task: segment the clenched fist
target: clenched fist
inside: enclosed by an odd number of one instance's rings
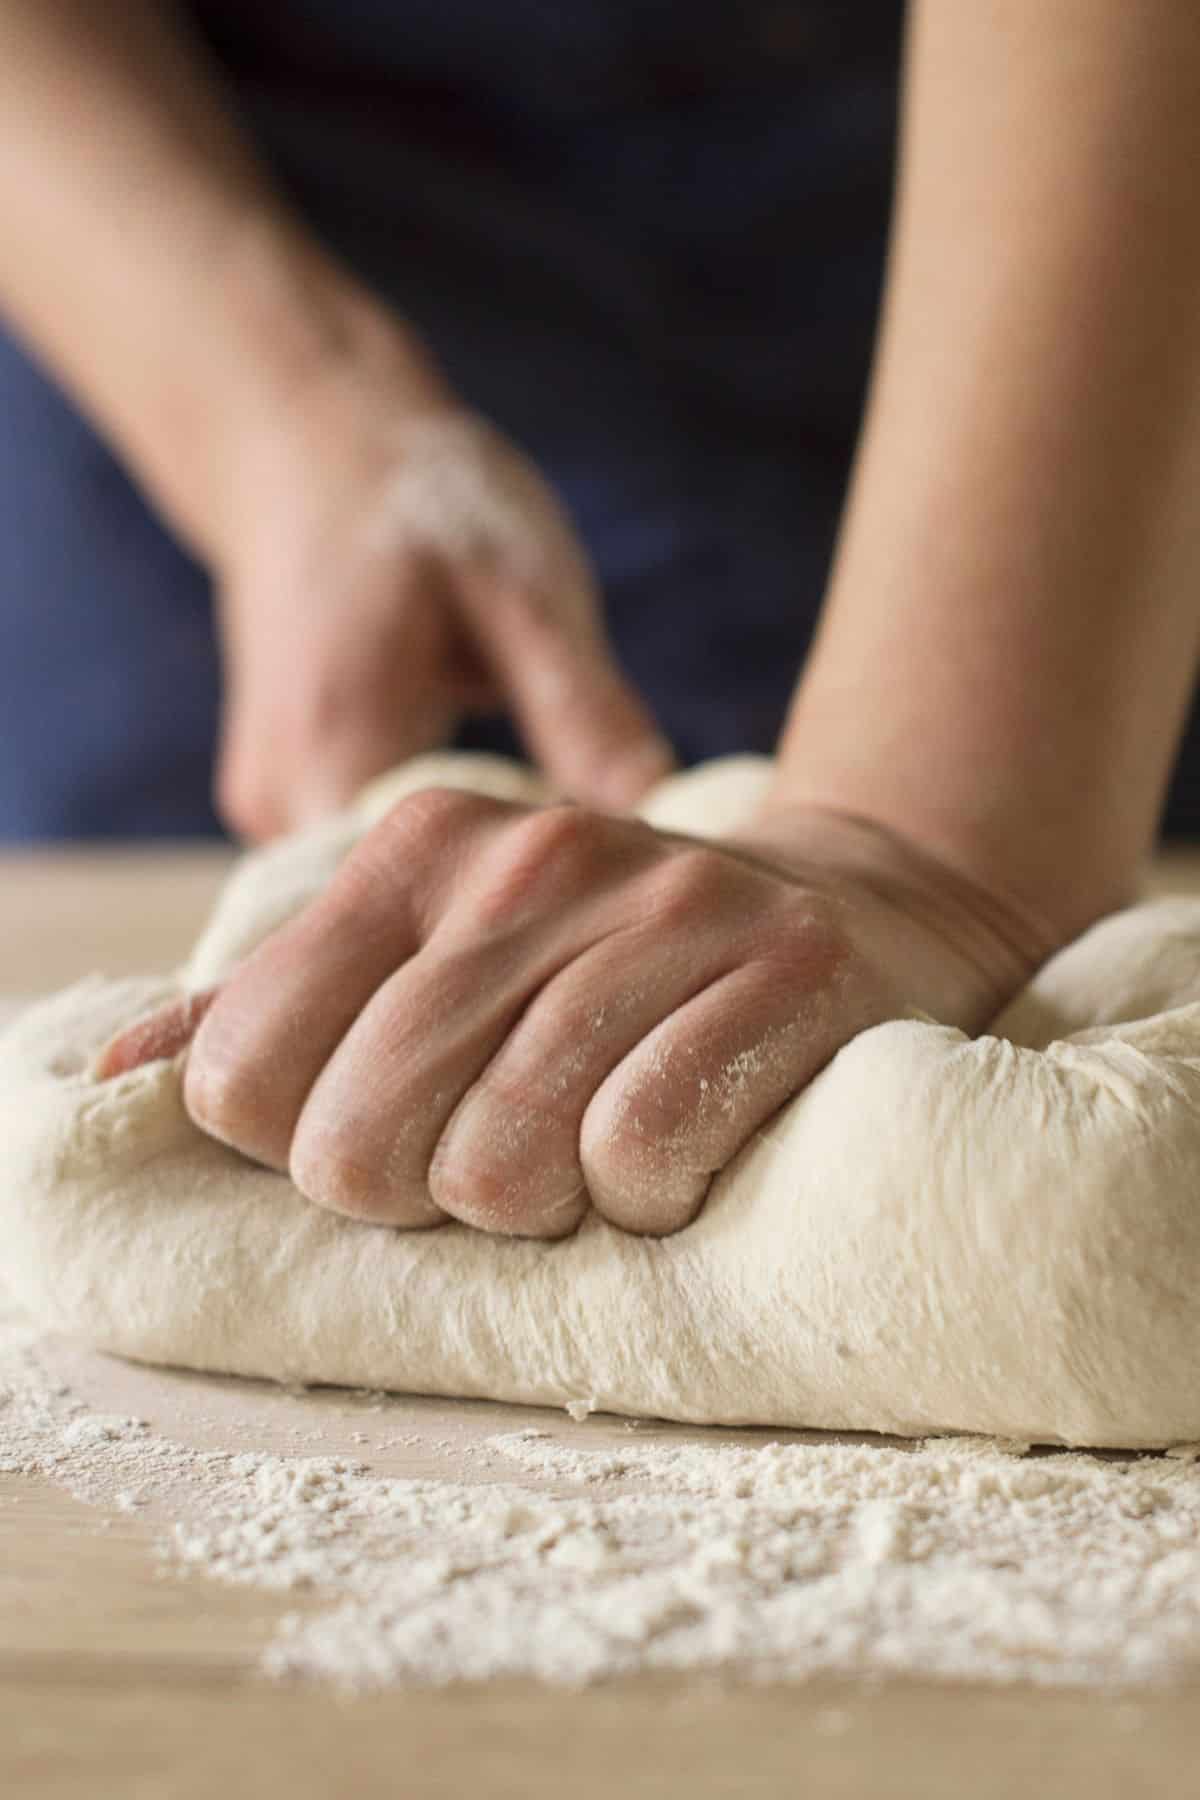
[[[701,1205],[713,1177],[849,1038],[865,1027],[917,1009],[968,1029],[981,1026],[1026,977],[1044,949],[1003,906],[906,843],[863,821],[813,809],[767,817],[735,842],[703,843],[565,804],[535,809],[439,788],[406,797],[362,840],[320,898],[253,952],[216,995],[191,999],[123,1033],[105,1052],[99,1072],[108,1077],[188,1044],[184,1102],[199,1127],[259,1162],[287,1171],[310,1201],[359,1218],[413,1229],[452,1218],[493,1233],[559,1237],[576,1227],[589,1204],[625,1230],[659,1235],[685,1226]]]

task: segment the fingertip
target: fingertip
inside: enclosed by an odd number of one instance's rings
[[[652,786],[676,768],[676,756],[626,673],[622,670],[598,619],[586,626],[541,596],[537,587],[493,580],[472,594],[471,603],[483,647],[508,698],[529,749],[561,791],[582,803],[618,813],[634,807]]]
[[[659,1239],[677,1234],[694,1222],[702,1210],[712,1185],[712,1174],[705,1172],[697,1174],[685,1173],[672,1184],[660,1176],[650,1188],[598,1193],[592,1198],[596,1213],[609,1224],[629,1235]]]
[[[95,1075],[98,1080],[109,1080],[155,1061],[172,1058],[189,1045],[200,1023],[211,1006],[217,990],[211,989],[182,997],[123,1030],[104,1047],[95,1063]]]

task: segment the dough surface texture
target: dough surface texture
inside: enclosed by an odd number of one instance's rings
[[[351,815],[242,860],[189,962],[171,978],[111,982],[94,977],[31,1009],[0,1040],[0,1278],[38,1322],[125,1357],[224,1373],[604,1409],[695,1422],[859,1429],[898,1433],[977,1432],[1036,1442],[1155,1447],[1200,1437],[1200,901],[1162,900],[1107,918],[1051,960],[983,1037],[911,1019],[863,1032],[769,1125],[715,1184],[701,1217],[669,1240],[636,1240],[589,1216],[575,1238],[550,1244],[492,1238],[458,1225],[412,1234],[342,1219],[308,1206],[287,1180],[203,1137],[183,1112],[179,1059],[99,1083],[91,1059],[115,1030],[182,989],[208,985],[319,888],[366,826],[403,793],[438,782],[536,801],[543,794],[527,772],[487,758],[423,757],[370,789]],[[706,836],[725,830],[752,806],[766,766],[738,758],[663,783],[643,811],[656,823]]]

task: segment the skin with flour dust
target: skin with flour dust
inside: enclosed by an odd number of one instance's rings
[[[413,333],[289,212],[242,136],[202,55],[157,8],[131,4],[124,33],[101,31],[79,0],[10,6],[0,193],[16,254],[0,257],[0,301],[215,576],[230,677],[220,783],[229,816],[256,836],[325,814],[383,766],[442,737],[476,690],[500,695],[555,785],[585,804],[536,809],[436,793],[409,797],[355,851],[327,892],[232,975],[198,1025],[188,1056],[186,1104],[201,1128],[293,1178],[317,1205],[413,1227],[453,1217],[487,1231],[555,1237],[574,1229],[588,1201],[627,1230],[668,1233],[694,1216],[712,1178],[780,1105],[863,1027],[914,1009],[975,1030],[1047,955],[1129,898],[1153,834],[1197,661],[1196,490],[1200,480],[1200,230],[1188,179],[1200,156],[1200,30],[1174,0],[1071,0],[1032,26],[1025,6],[913,6],[890,272],[871,395],[821,627],[779,749],[777,778],[748,830],[699,848],[620,814],[665,768],[665,748],[610,658],[569,528],[521,457],[478,424]],[[81,93],[107,121],[85,180],[57,121]],[[170,1019],[109,1050],[110,1071],[185,1039],[190,1020]],[[105,223],[132,184],[149,197],[117,247]],[[120,275],[135,254],[145,279],[80,282],[75,258]]]
[[[252,953],[219,992],[191,998],[122,1035],[100,1058],[103,1077],[189,1045],[185,1091],[189,1112],[206,1130],[261,1163],[288,1170],[307,1198],[346,1214],[412,1228],[452,1218],[492,1232],[558,1237],[576,1228],[589,1202],[625,1230],[670,1233],[693,1218],[714,1175],[853,1032],[915,1008],[973,1028],[989,1018],[1052,942],[1048,926],[1008,914],[945,870],[861,821],[820,813],[789,823],[784,854],[774,817],[736,842],[708,845],[574,807],[530,808],[437,788],[401,801],[351,853],[324,894]]]

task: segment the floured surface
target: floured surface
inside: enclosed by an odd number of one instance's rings
[[[1107,1687],[1073,1689],[945,1682],[815,1680],[799,1685],[726,1684],[687,1676],[593,1686],[578,1693],[530,1682],[397,1690],[348,1698],[325,1684],[248,1679],[283,1610],[302,1610],[312,1601],[194,1578],[176,1581],[152,1551],[156,1526],[142,1514],[107,1515],[38,1480],[0,1475],[0,1790],[67,1800],[120,1799],[156,1786],[179,1800],[252,1792],[266,1800],[395,1800],[398,1745],[403,1747],[405,1793],[415,1800],[485,1792],[499,1800],[609,1800],[716,1800],[805,1789],[855,1800],[962,1800],[1004,1800],[1053,1788],[1057,1800],[1192,1792],[1200,1749],[1200,1682],[1114,1695]],[[162,853],[145,849],[121,855],[119,879],[108,855],[8,856],[0,889],[0,984],[14,992],[66,983],[91,967],[119,974],[146,966],[144,909]],[[259,1447],[357,1451],[324,1419],[322,1440],[304,1438],[309,1420],[347,1397],[321,1392],[303,1400],[243,1382],[199,1382],[195,1409],[178,1399],[177,1378],[81,1354],[62,1364],[54,1359],[96,1409],[138,1413],[179,1436],[195,1411],[214,1420],[212,1446],[252,1446],[255,1414],[261,1423]],[[402,1403],[426,1441],[458,1440],[464,1420],[490,1416],[490,1406],[431,1400]],[[168,945],[171,918],[153,921],[166,949],[154,967],[183,958],[210,874],[198,868],[194,886],[180,883],[177,933]],[[429,1474],[442,1451],[371,1451],[388,1473]],[[1200,856],[1191,855],[1156,873],[1159,891],[1200,890]],[[79,894],[101,895],[101,917],[79,911]],[[238,1423],[226,1439],[225,1405],[235,1405]],[[115,1373],[143,1386],[112,1387]],[[524,1415],[545,1426],[560,1415]]]
[[[703,1672],[732,1683],[923,1675],[953,1681],[1135,1687],[1183,1678],[1200,1666],[1200,1471],[1188,1455],[1110,1460],[1081,1454],[1032,1456],[984,1442],[947,1441],[923,1447],[688,1430],[361,1394],[295,1391],[124,1367],[47,1340],[0,1315],[0,1473],[45,1477],[87,1502],[101,1519],[137,1520],[169,1570],[285,1595],[291,1607],[260,1658],[265,1674],[359,1687],[432,1685],[516,1675],[572,1687],[658,1671]]]

